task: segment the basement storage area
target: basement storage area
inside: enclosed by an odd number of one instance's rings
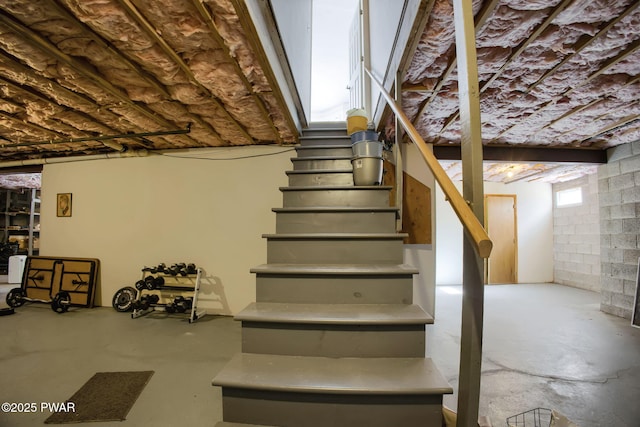
[[[640,3],[634,0],[415,0],[346,2],[262,0],[10,0],[0,3],[0,209],[3,215],[0,266],[0,427],[50,424],[164,426],[410,427],[456,425],[549,425],[552,412],[582,427],[608,426],[635,427],[640,419],[640,369],[638,262],[640,255]],[[344,121],[314,122],[311,104],[319,80],[336,86],[345,121],[351,109],[363,112],[365,139],[376,152],[363,152]],[[317,5],[351,23],[344,41],[350,76],[321,79],[314,70],[335,68],[338,52],[314,31],[323,25],[313,13]],[[365,158],[383,166],[382,179],[358,180],[353,171]],[[26,274],[11,274],[11,258],[24,260]]]

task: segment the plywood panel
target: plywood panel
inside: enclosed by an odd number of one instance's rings
[[[403,243],[408,244],[432,244],[431,211],[431,189],[407,173],[403,173],[403,196],[402,219],[402,232],[410,234]],[[383,185],[392,185],[393,189],[390,194],[390,206],[395,206],[395,195],[397,188],[395,181],[395,165],[385,160],[384,165],[385,172],[383,178]]]
[[[485,195],[485,207],[486,211],[485,220],[488,233],[494,245],[491,255],[488,260],[488,283],[517,283],[517,273],[516,266],[517,255],[516,222],[516,195]]]

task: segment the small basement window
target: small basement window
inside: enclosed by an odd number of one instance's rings
[[[556,203],[557,207],[575,206],[582,204],[582,189],[583,188],[579,187],[569,189],[556,192]]]

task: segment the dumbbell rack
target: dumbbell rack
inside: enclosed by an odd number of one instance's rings
[[[162,295],[166,292],[183,292],[193,291],[193,299],[191,309],[184,313],[189,315],[188,319],[191,324],[206,314],[205,310],[198,310],[197,305],[201,279],[202,269],[196,268],[196,274],[178,275],[171,275],[158,272],[158,276],[164,278],[164,284],[151,290],[147,289],[137,289],[136,300],[141,301],[143,294],[158,291]],[[170,303],[159,303],[150,303],[148,307],[144,308],[134,308],[131,315],[132,319],[140,317],[155,311],[167,311],[166,308]],[[141,280],[143,280],[149,275],[147,271],[143,271]]]

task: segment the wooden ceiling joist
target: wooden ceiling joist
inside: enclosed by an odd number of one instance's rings
[[[273,70],[270,64],[254,25],[250,14],[244,1],[238,0],[230,0],[239,19],[239,22],[242,27],[249,44],[255,55],[255,59],[262,69],[276,99],[282,105],[287,105]],[[284,119],[291,130],[296,130],[296,126],[291,116],[291,114],[288,110],[283,112]],[[299,136],[295,132],[296,142]]]
[[[178,127],[177,124],[170,122],[147,108],[134,102],[124,93],[104,78],[92,70],[83,63],[61,51],[47,40],[34,32],[30,29],[17,22],[11,17],[0,11],[0,24],[4,25],[16,33],[28,40],[40,49],[58,60],[64,63],[79,73],[91,80],[95,85],[116,98],[125,105],[135,111],[145,116],[164,128],[173,129]]]
[[[544,109],[556,103],[561,99],[566,97],[577,89],[592,81],[601,75],[606,71],[636,52],[640,47],[640,38],[630,44],[627,48],[620,52],[615,56],[604,62],[600,68],[596,71],[580,81],[566,91],[550,100],[543,105],[538,107],[529,117],[532,117],[542,113]],[[526,123],[517,123],[505,129],[498,135],[492,139],[489,143],[499,140],[503,135],[515,128],[521,126],[526,125]],[[638,81],[637,77],[631,81],[626,83],[623,87]]]
[[[194,85],[204,93],[209,94],[210,98],[224,115],[227,120],[234,125],[237,131],[241,133],[243,137],[252,140],[252,138],[247,131],[225,108],[222,101],[215,96],[211,91],[200,83],[189,66],[185,62],[161,36],[153,26],[140,12],[130,0],[116,0],[119,5],[139,24],[144,31],[161,49],[183,72]]]
[[[598,32],[592,36],[584,36],[577,41],[570,49],[571,53],[563,58],[560,62],[546,72],[535,82],[527,88],[521,96],[523,96],[529,93],[541,83],[582,52],[587,47],[605,35],[609,30],[634,11],[640,4],[640,2],[632,2],[628,8],[621,14],[608,22],[598,30]]]
[[[212,15],[208,8],[203,4],[201,0],[191,0],[208,27],[213,38],[223,51],[228,61],[234,68],[244,85],[245,89],[250,95],[258,107],[264,121],[270,124],[276,142],[280,144],[282,141],[280,134],[272,120],[269,119],[269,113],[262,99],[254,92],[252,85],[242,70],[236,59],[232,56],[230,51],[222,36],[220,35],[216,26]]]
[[[434,100],[442,88],[443,86],[457,66],[457,57],[454,55],[449,62],[445,70],[440,77],[429,97],[423,101],[418,110],[418,112],[412,123],[415,126],[428,107]],[[499,4],[500,0],[492,0],[485,3],[475,18],[475,31],[476,35],[484,25]]]
[[[480,89],[480,93],[482,93],[488,89],[504,72],[513,61],[523,53],[530,44],[534,41],[551,25],[554,19],[575,0],[564,0],[555,6],[551,12],[539,26],[524,40],[515,48],[504,63],[492,77],[481,85]],[[451,124],[459,118],[459,111],[457,111],[446,120],[445,121],[438,135],[439,138]]]

